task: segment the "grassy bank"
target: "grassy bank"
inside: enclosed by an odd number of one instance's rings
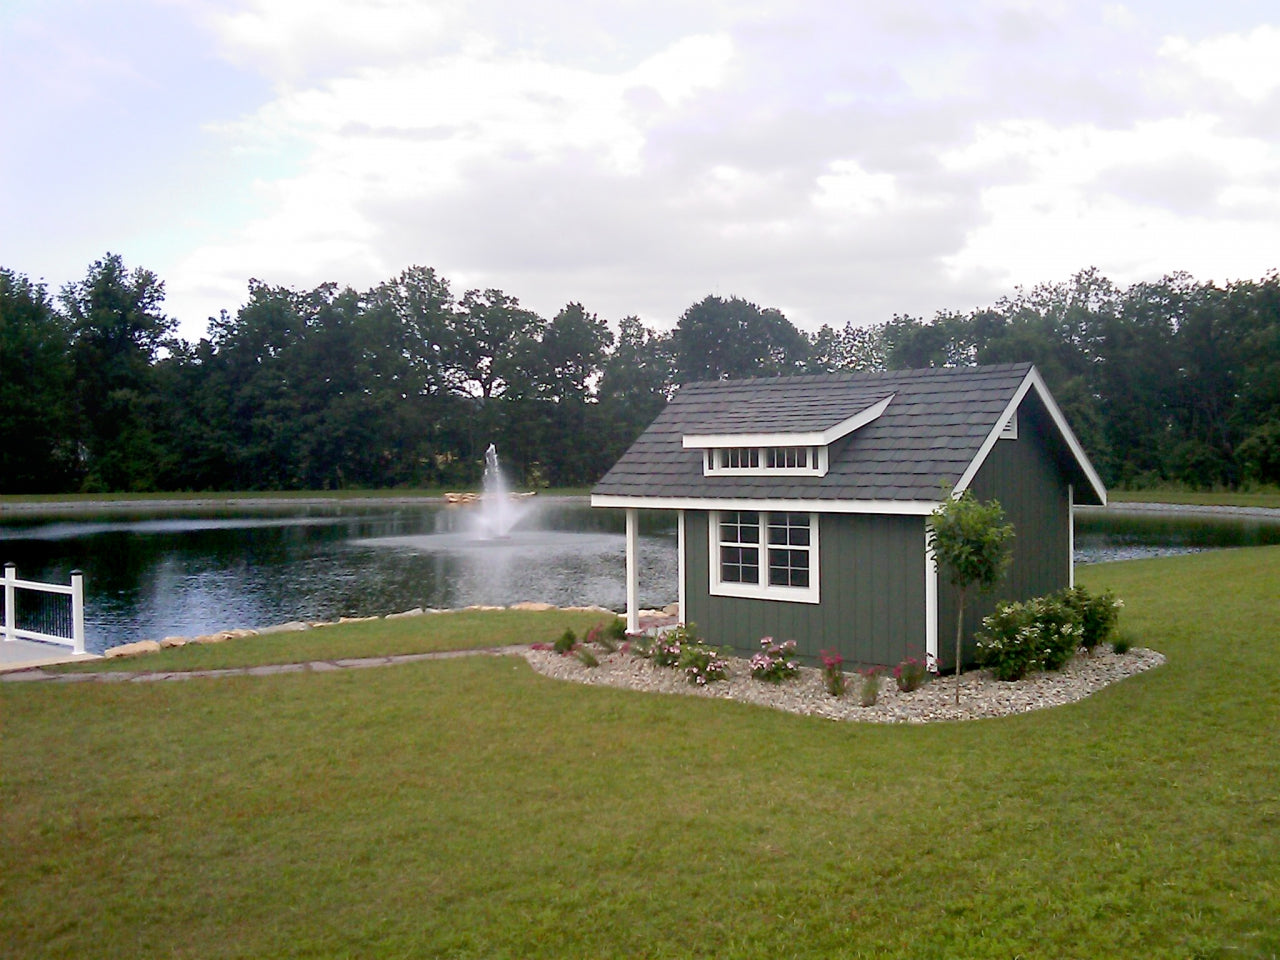
[[[468,649],[536,642],[552,642],[567,628],[578,634],[615,618],[613,614],[579,611],[474,611],[460,610],[407,618],[381,619],[320,627],[302,631],[265,634],[213,643],[190,644],[133,657],[76,662],[47,668],[50,672],[145,671],[154,672],[211,669]]]
[[[1280,490],[1273,489],[1248,492],[1232,491],[1198,492],[1174,489],[1151,489],[1147,490],[1108,490],[1108,499],[1114,503],[1136,502],[1220,506],[1280,508]]]
[[[1170,663],[1072,706],[1001,720],[915,727],[835,724],[732,703],[575,686],[542,679],[514,658],[465,659],[345,673],[151,684],[0,685],[0,879],[0,941],[11,956],[821,957],[1271,957],[1280,951],[1280,789],[1277,785],[1280,664],[1275,655],[1280,547],[1089,567],[1081,576],[1090,588],[1115,587],[1128,602],[1123,622],[1133,641],[1165,651]]]

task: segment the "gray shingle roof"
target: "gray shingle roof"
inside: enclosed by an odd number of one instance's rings
[[[671,402],[593,489],[593,494],[666,498],[736,498],[937,501],[941,484],[956,485],[1032,368],[1030,363],[991,366],[868,373],[850,373],[694,383],[681,388]],[[894,396],[881,417],[831,445],[829,469],[824,477],[787,476],[775,477],[703,476],[703,451],[682,447],[683,435],[784,430],[788,432],[821,431],[890,394]]]

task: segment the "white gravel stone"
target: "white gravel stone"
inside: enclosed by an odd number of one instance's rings
[[[886,723],[921,723],[1006,716],[1078,701],[1116,682],[1166,663],[1163,653],[1136,647],[1119,656],[1104,644],[1090,656],[1078,655],[1060,672],[1033,674],[1018,682],[996,681],[985,669],[962,674],[961,704],[954,705],[954,677],[935,678],[912,693],[900,693],[891,675],[882,676],[877,704],[866,708],[859,705],[862,676],[847,673],[847,690],[837,699],[826,693],[819,668],[802,668],[799,677],[776,685],[752,679],[747,659],[729,658],[729,678],[700,687],[688,682],[680,669],[654,666],[650,661],[628,653],[598,654],[600,666],[588,669],[574,655],[562,656],[550,650],[528,650],[523,653],[534,670],[551,678],[644,691],[729,699],[800,714],[839,720]]]

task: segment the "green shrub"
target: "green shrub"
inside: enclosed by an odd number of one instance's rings
[[[1131,640],[1125,635],[1119,634],[1112,638],[1113,649],[1116,654],[1121,655],[1126,654],[1131,648]]]
[[[554,651],[559,654],[565,655],[572,651],[577,643],[577,638],[574,632],[571,628],[566,628],[562,635],[554,642],[553,647]]]
[[[609,654],[616,652],[617,648],[617,644],[608,634],[606,630],[599,625],[595,625],[588,630],[584,637],[584,643],[597,645],[604,653]]]
[[[1018,603],[1000,603],[993,614],[983,619],[983,631],[977,637],[977,653],[979,663],[991,671],[996,680],[1018,681],[1031,669],[1037,665],[1038,660],[1030,614],[1025,605]]]
[[[615,617],[605,625],[604,632],[608,638],[619,644],[626,639],[627,635],[625,618]]]
[[[1080,645],[1083,631],[1077,611],[1062,596],[1033,598],[1025,603],[1004,603],[999,605],[994,613],[983,621],[984,631],[978,635],[978,659],[999,681],[1014,681],[1021,679],[1031,670],[1060,670]]]
[[[1100,643],[1107,640],[1115,628],[1123,601],[1117,598],[1112,591],[1108,590],[1097,596],[1091,596],[1085,588],[1078,586],[1063,593],[1065,601],[1076,610],[1082,629],[1080,645],[1090,652]]]
[[[872,668],[862,672],[862,681],[860,693],[860,705],[864,707],[874,706],[878,699],[880,684],[880,678],[878,668]]]
[[[595,668],[600,665],[600,661],[588,647],[582,646],[577,649],[575,654],[578,660],[587,668]]]
[[[1072,657],[1081,645],[1083,629],[1079,612],[1059,594],[1058,596],[1033,598],[1028,604],[1034,626],[1038,634],[1038,643],[1040,650],[1039,665],[1042,670],[1059,671]]]
[[[924,661],[913,656],[906,656],[893,670],[893,677],[900,692],[911,692],[919,688],[924,682],[927,675],[927,669]]]
[[[689,682],[702,686],[714,681],[725,678],[728,674],[728,662],[719,651],[700,642],[682,644],[679,665],[685,672]]]
[[[824,687],[829,694],[834,697],[839,697],[845,692],[847,681],[845,674],[842,668],[843,659],[838,652],[823,650],[820,656],[822,667]]]

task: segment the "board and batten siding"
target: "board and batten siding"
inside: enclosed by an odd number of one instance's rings
[[[798,653],[813,663],[824,648],[838,651],[849,666],[894,665],[910,652],[922,657],[925,651],[925,597],[924,526],[922,517],[849,514],[819,515],[820,604],[714,596],[710,594],[709,513],[702,511],[685,511],[686,576],[686,620],[697,624],[699,633],[710,644],[730,647],[747,657],[758,650],[761,637],[796,641]]]
[[[1055,457],[1061,456],[1049,440],[1053,428],[1043,404],[1031,392],[1019,407],[1018,439],[998,439],[969,488],[980,501],[998,500],[1014,528],[1013,557],[1006,576],[991,594],[966,601],[963,652],[964,663],[972,664],[976,657],[975,633],[981,628],[981,619],[991,613],[999,601],[1012,600],[1020,601],[1062,590],[1069,585],[1070,570],[1071,518],[1068,484]],[[940,663],[946,670],[953,667],[956,621],[957,593],[944,572],[939,572],[938,627]]]

